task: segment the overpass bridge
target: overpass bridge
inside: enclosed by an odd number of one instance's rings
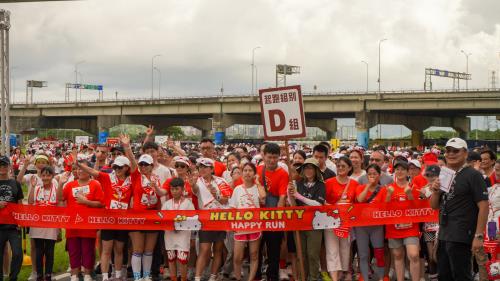
[[[158,128],[177,125],[182,126],[192,126],[201,130],[204,137],[212,132],[220,132],[235,124],[261,124],[259,100],[258,96],[242,95],[227,96],[186,97],[155,99],[131,99],[69,102],[52,102],[32,104],[13,104],[10,109],[11,121],[11,131],[17,132],[30,128],[54,128],[81,129],[95,135],[99,132],[120,124],[151,124]],[[307,126],[321,128],[330,137],[334,135],[337,129],[335,118],[355,118],[359,143],[367,143],[369,128],[379,124],[390,124],[403,125],[412,131],[412,142],[417,145],[423,141],[423,131],[431,126],[452,127],[465,138],[470,129],[470,122],[466,115],[500,115],[500,89],[474,89],[465,91],[454,91],[450,90],[430,91],[352,92],[322,93],[305,93],[303,98]]]

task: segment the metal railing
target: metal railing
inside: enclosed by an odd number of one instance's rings
[[[461,89],[460,90],[454,89],[443,89],[427,91],[420,89],[407,89],[384,91],[330,91],[308,92],[302,92],[303,96],[342,96],[357,95],[398,94],[422,94],[445,93],[475,93],[479,92],[496,93],[500,93],[500,88],[478,88],[476,89],[467,89],[469,90]],[[35,105],[38,104],[77,104],[98,103],[121,102],[152,102],[152,103],[164,101],[181,100],[194,100],[198,99],[201,100],[227,98],[258,98],[258,95],[237,95],[239,94],[228,95],[224,94],[224,96],[218,95],[195,96],[175,97],[163,97],[159,99],[157,98],[152,99],[148,97],[142,98],[125,98],[117,99],[115,98],[87,100],[73,101],[36,101]],[[25,105],[25,102],[16,102],[11,105]]]

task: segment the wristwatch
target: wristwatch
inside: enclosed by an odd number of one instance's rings
[[[474,236],[474,238],[478,239],[479,240],[484,240],[484,234],[480,233],[476,233]]]

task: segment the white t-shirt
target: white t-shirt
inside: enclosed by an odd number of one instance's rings
[[[223,209],[228,207],[227,205],[223,205],[213,196],[208,187],[209,183],[210,184],[215,187],[217,196],[226,196],[226,194],[230,194],[230,189],[231,189],[227,183],[223,178],[212,176],[211,182],[207,183],[202,177],[199,177],[197,181],[198,191],[197,195],[199,203],[198,205],[200,210],[211,209]]]
[[[259,199],[259,195],[257,186],[255,185],[249,188],[246,188],[242,185],[238,185],[233,191],[231,198],[229,200],[229,207],[238,209],[251,208],[259,208],[260,206]]]
[[[244,185],[238,185],[233,191],[232,195],[229,201],[229,207],[238,209],[253,208],[259,208],[260,206],[259,199],[259,195],[257,186],[255,185],[249,188],[245,188]],[[236,234],[247,234],[256,233],[256,231],[237,231]]]
[[[177,231],[165,231],[164,239],[165,243],[165,250],[189,251],[190,249],[191,230],[179,230]],[[195,210],[193,203],[188,198],[184,198],[180,204],[174,204],[174,200],[170,199],[163,204],[161,210]]]
[[[170,170],[165,166],[161,164],[157,164],[159,165],[153,169],[152,173],[158,176],[158,177],[160,181],[160,186],[162,186],[166,180],[172,177]]]

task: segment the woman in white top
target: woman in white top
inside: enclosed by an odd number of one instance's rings
[[[254,164],[250,163],[243,164],[243,184],[237,186],[234,190],[229,202],[230,207],[238,209],[260,208],[260,204],[264,204],[266,195],[266,192],[264,188],[256,178],[256,168]],[[248,280],[254,280],[258,266],[258,260],[260,240],[262,233],[261,231],[245,231],[243,232],[236,232],[234,235],[234,254],[233,258],[234,268],[234,276],[237,280],[241,280],[241,267],[246,243],[249,242],[250,269],[249,271]]]
[[[54,261],[54,250],[58,235],[60,230],[56,228],[44,228],[30,227],[30,236],[34,242],[36,251],[36,264],[37,280],[51,280]],[[31,188],[28,197],[28,202],[30,205],[43,206],[57,206],[58,202],[57,197],[57,184],[55,184],[53,180],[55,175],[54,169],[48,166],[41,169],[40,174],[42,184],[34,184],[33,188]],[[45,271],[43,267],[44,261],[45,257]]]
[[[353,167],[353,171],[350,177],[355,180],[358,181],[360,177],[366,174],[366,172],[363,168],[363,163],[364,157],[363,153],[359,150],[352,150],[349,154],[349,159],[351,160]]]

